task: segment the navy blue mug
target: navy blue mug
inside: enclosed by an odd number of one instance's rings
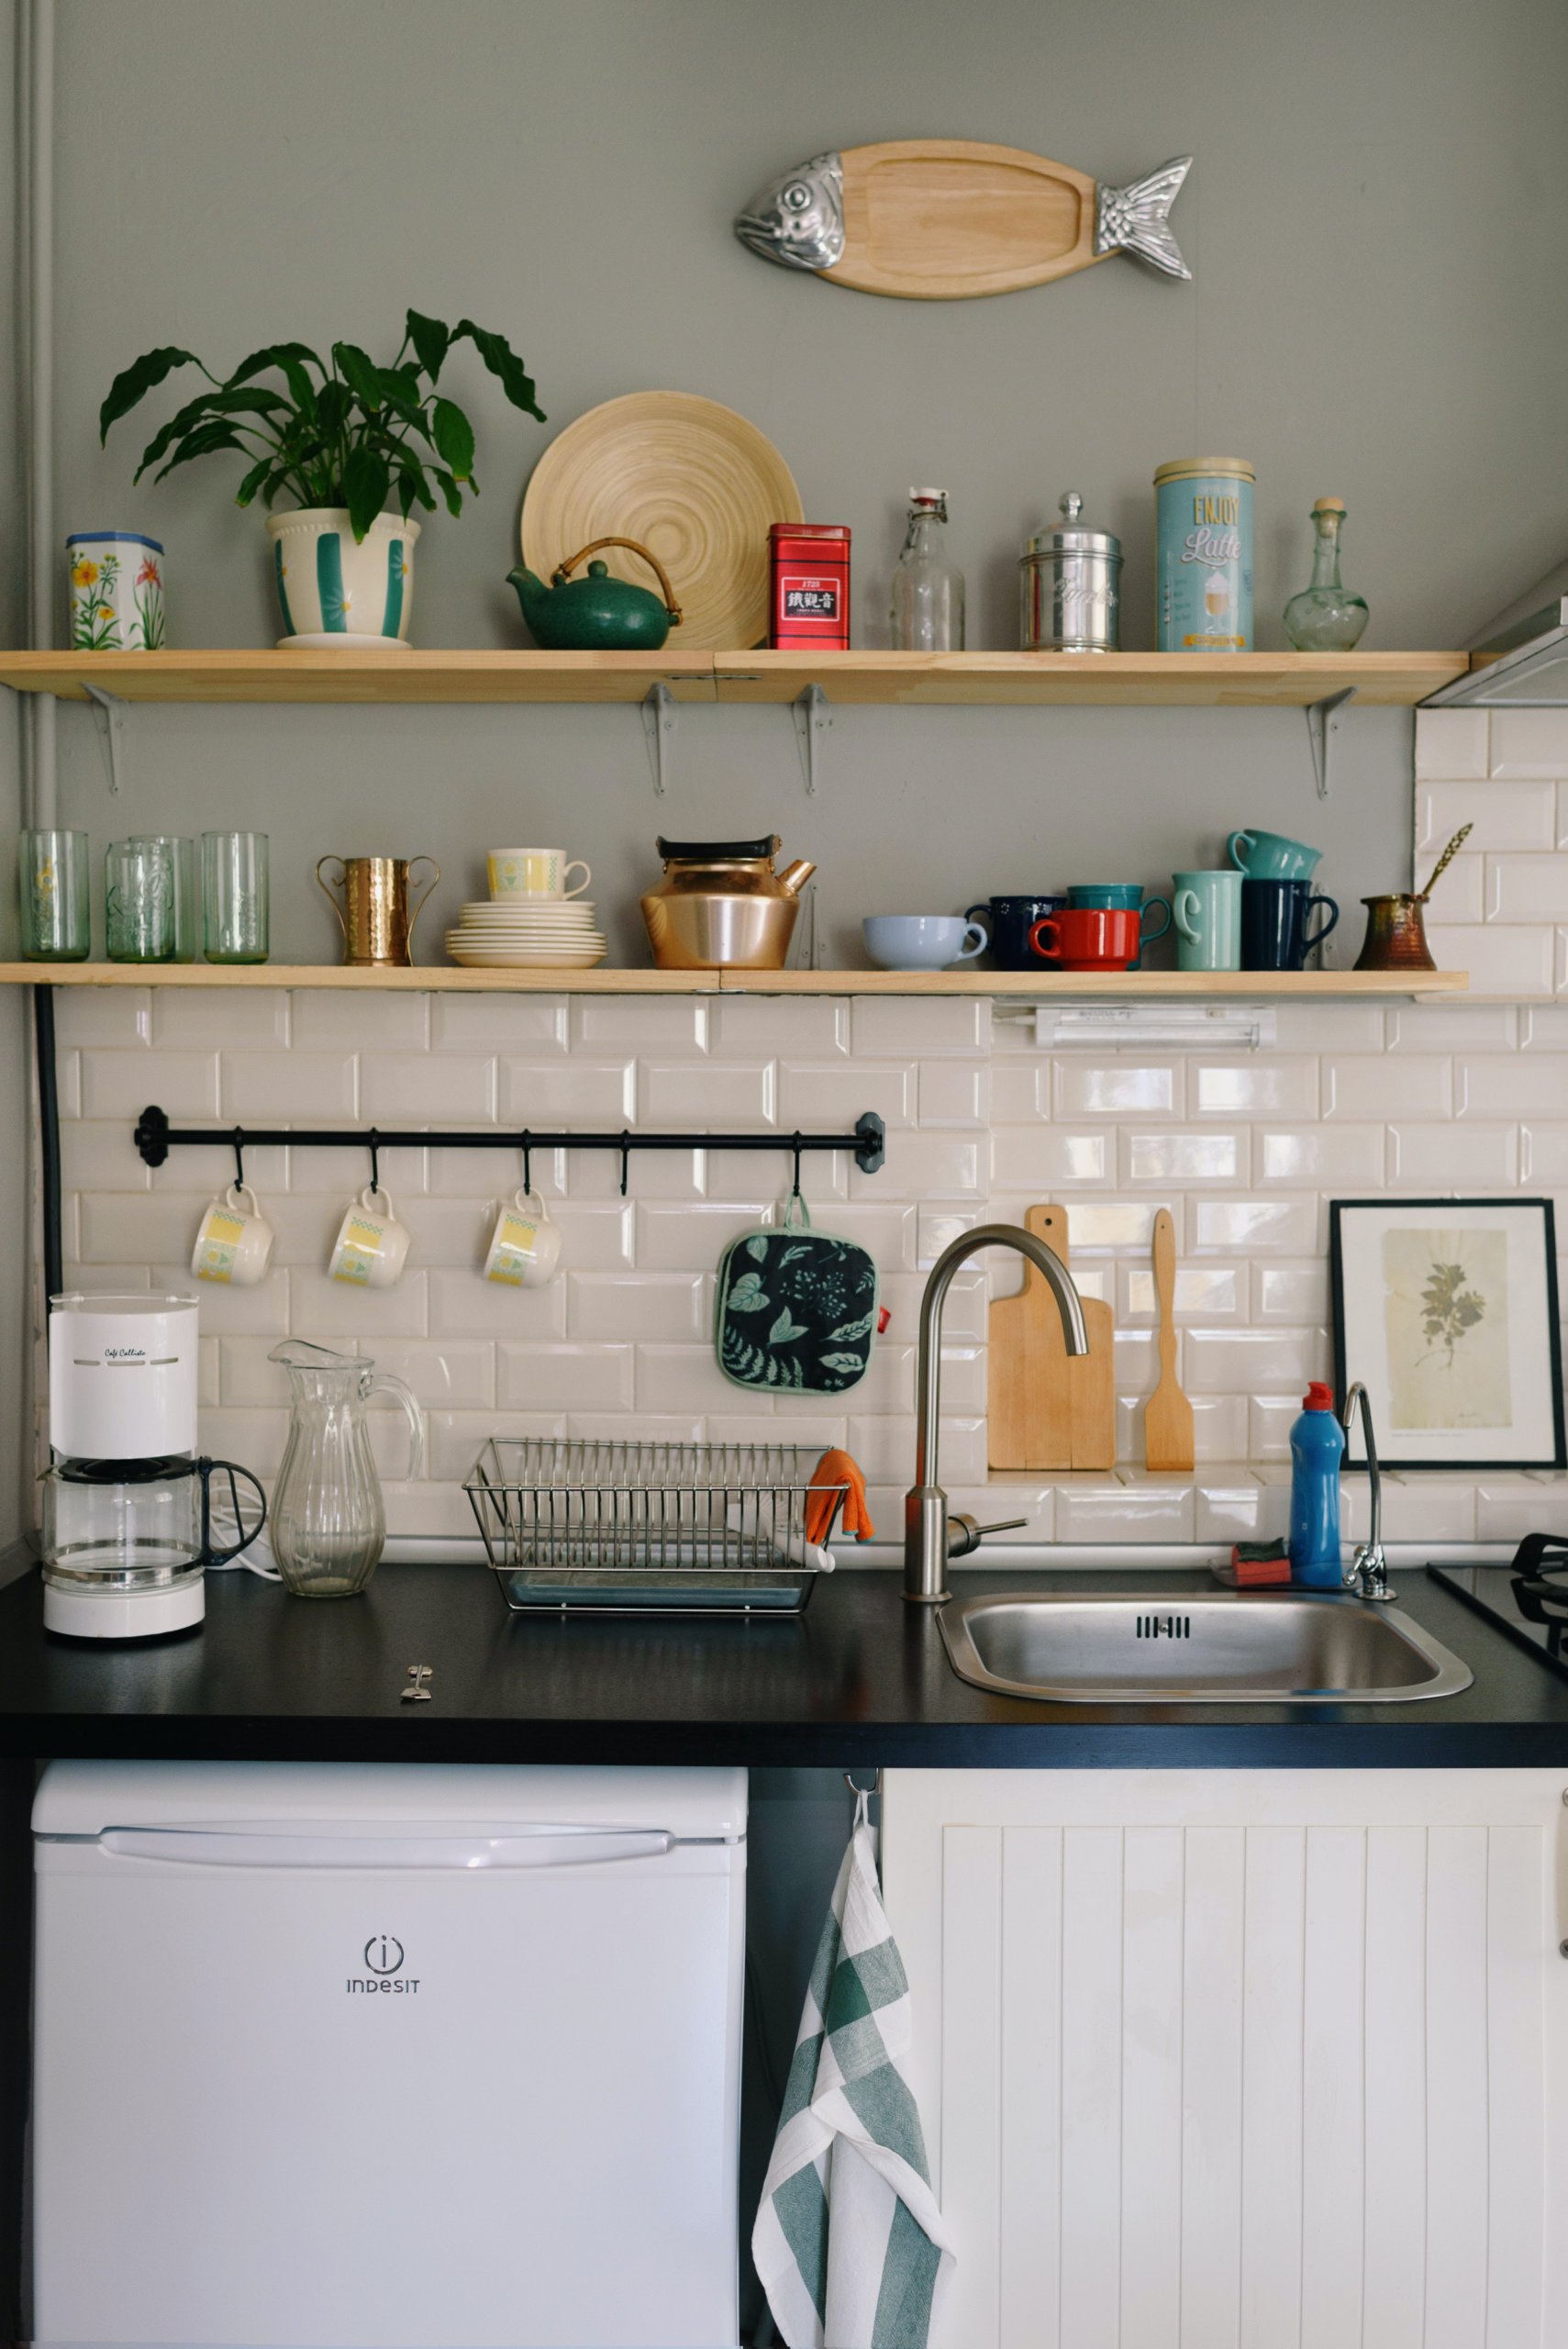
[[[1246,971],[1297,972],[1303,970],[1307,953],[1329,935],[1339,919],[1339,906],[1330,897],[1313,894],[1311,882],[1302,879],[1243,879],[1241,890],[1241,968]],[[1317,907],[1328,908],[1328,918],[1317,930],[1308,931],[1309,914]]]
[[[997,896],[967,908],[966,919],[982,921],[987,930],[992,956],[998,970],[1039,972],[1040,962],[1029,947],[1029,933],[1036,921],[1061,912],[1068,903],[1065,894],[1034,896]]]

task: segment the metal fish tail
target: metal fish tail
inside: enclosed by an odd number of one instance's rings
[[[1192,275],[1168,224],[1168,216],[1194,160],[1189,156],[1172,160],[1144,178],[1119,189],[1098,184],[1095,250],[1097,257],[1124,250],[1163,273],[1185,280]]]

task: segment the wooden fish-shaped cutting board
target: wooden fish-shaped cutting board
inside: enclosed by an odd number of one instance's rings
[[[1175,158],[1137,183],[1114,189],[1071,167],[1009,147],[962,140],[914,139],[883,142],[819,155],[769,182],[736,218],[735,232],[751,251],[782,265],[818,273],[829,283],[883,295],[928,299],[952,299],[1003,293],[1050,282],[1124,250],[1172,277],[1191,277],[1167,219],[1193,158]]]
[[[1058,1310],[1042,1275],[1025,1261],[1025,1289],[1018,1296],[995,1300],[990,1308],[988,1408],[989,1464],[994,1469],[1110,1469],[1115,1464],[1114,1313],[1110,1304],[1091,1297],[1082,1299],[1091,1351],[1087,1356],[1068,1356]],[[1025,1228],[1052,1249],[1065,1266],[1069,1262],[1068,1217],[1062,1206],[1041,1204],[1026,1210]]]

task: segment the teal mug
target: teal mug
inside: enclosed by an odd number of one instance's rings
[[[1173,914],[1177,937],[1176,960],[1178,969],[1195,971],[1233,971],[1241,968],[1241,927],[1242,874],[1233,868],[1173,873]]]
[[[1310,879],[1324,852],[1283,835],[1258,829],[1240,829],[1229,834],[1226,848],[1234,865],[1249,879]]]
[[[1143,947],[1163,937],[1172,926],[1172,905],[1161,896],[1145,899],[1141,885],[1123,884],[1119,885],[1080,885],[1069,886],[1069,903],[1072,908],[1139,911],[1143,918],[1159,909],[1165,917],[1157,928],[1150,928],[1140,919],[1139,952],[1128,967],[1134,971],[1141,969]]]

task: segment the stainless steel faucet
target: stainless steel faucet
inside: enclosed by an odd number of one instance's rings
[[[1387,1565],[1381,1536],[1381,1477],[1368,1395],[1362,1382],[1352,1382],[1346,1395],[1342,1421],[1348,1439],[1359,1399],[1369,1482],[1369,1539],[1356,1549],[1351,1565],[1345,1574],[1345,1584],[1364,1599],[1386,1603],[1397,1598],[1387,1581]]]
[[[949,1517],[946,1494],[938,1481],[941,1326],[943,1308],[954,1272],[972,1256],[991,1245],[1011,1247],[1034,1264],[1046,1279],[1060,1313],[1068,1354],[1086,1355],[1089,1344],[1079,1295],[1065,1266],[1048,1245],[1020,1227],[987,1224],[962,1234],[938,1257],[929,1275],[921,1304],[917,1354],[916,1480],[906,1497],[905,1599],[917,1603],[940,1604],[948,1600],[947,1568],[951,1558],[970,1555],[984,1534],[1016,1529],[1028,1521],[1022,1519],[979,1526],[968,1516]]]

